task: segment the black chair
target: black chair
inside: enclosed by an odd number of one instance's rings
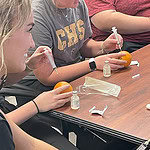
[[[28,97],[35,97],[41,93],[37,90],[34,90],[34,89],[24,85],[17,83],[11,86],[3,87],[0,91],[0,95],[5,96],[21,96],[25,97],[23,96]]]

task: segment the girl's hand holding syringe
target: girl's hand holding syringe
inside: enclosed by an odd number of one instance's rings
[[[56,72],[58,74],[56,65],[55,64],[54,59],[52,53],[52,51],[50,50],[47,49],[49,48],[44,48],[45,51],[44,52],[47,56],[49,60],[51,65],[52,65],[52,67]]]
[[[26,55],[27,61],[26,59],[26,64],[30,70],[33,70],[38,68],[44,64],[42,63],[44,63],[48,61],[49,61],[53,69],[55,69],[57,71],[56,67],[57,68],[54,61],[51,49],[49,47],[43,46],[39,46],[41,47],[38,47],[34,53],[29,57],[28,56],[30,55]]]

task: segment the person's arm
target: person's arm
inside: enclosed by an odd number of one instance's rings
[[[117,41],[114,34],[112,34],[104,41],[96,41],[92,39],[87,39],[84,43],[81,49],[80,50],[83,57],[87,58],[94,57],[104,54],[106,54],[116,49],[119,49],[119,47],[117,43]],[[121,36],[121,35],[118,34],[118,37],[121,47],[123,43],[123,40]]]
[[[104,54],[104,53],[103,49],[107,49],[105,48],[104,47],[104,41],[96,41],[92,39],[87,39],[84,43],[81,49],[80,50],[83,57],[87,58],[94,57],[99,55]]]
[[[41,149],[48,150],[57,150],[57,149],[50,145],[42,141],[35,138],[34,138],[26,133],[21,129],[10,119],[4,114],[3,114],[8,122],[12,132],[14,142],[15,146],[15,150],[43,150]]]
[[[68,86],[63,86],[52,91],[44,92],[38,96],[34,99],[34,102],[32,101],[29,102],[20,107],[13,111],[7,114],[7,118],[8,117],[15,123],[19,125],[27,120],[33,116],[37,113],[39,108],[39,112],[45,112],[62,106],[69,101],[70,101],[70,97],[72,96],[72,92],[71,92],[60,94],[61,92],[62,91],[68,88]],[[38,109],[36,108],[38,107]],[[37,104],[37,107],[36,106]]]
[[[111,30],[113,26],[117,27],[119,33],[122,34],[132,34],[141,33],[145,32],[150,31],[150,19],[149,17],[135,16],[128,15],[118,12],[114,10],[106,10],[101,12],[100,12],[96,14],[91,17],[91,20],[95,27],[96,27],[102,31],[109,32],[111,32]]]
[[[48,64],[42,67],[35,70],[34,72],[37,77],[40,81],[42,83],[47,86],[54,85],[58,82],[63,80],[68,81],[70,81],[78,78],[90,72],[91,72],[89,65],[89,60],[87,60],[74,64],[66,66],[60,67],[57,68],[57,73],[55,70],[50,74],[49,72],[48,74],[49,66]],[[105,60],[109,60],[110,61],[110,65],[112,69],[112,70],[116,70],[120,68],[123,68],[122,64],[127,62],[125,61],[117,59],[126,54],[117,53],[113,53],[115,54],[110,54],[96,57],[95,59],[97,68],[97,70],[102,70],[104,63]]]
[[[34,103],[32,102],[34,101],[31,101],[27,103],[20,107],[15,110],[8,113],[7,116],[8,117],[14,122],[19,125],[21,124],[33,116],[38,112],[36,107]]]

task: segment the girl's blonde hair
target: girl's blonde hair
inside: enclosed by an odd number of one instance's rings
[[[22,26],[29,17],[31,13],[31,0],[0,0],[0,61],[1,67],[0,65],[0,70],[1,72],[3,68],[5,74],[7,74],[7,66],[5,65],[5,61],[3,51],[3,46],[5,41],[18,29]]]

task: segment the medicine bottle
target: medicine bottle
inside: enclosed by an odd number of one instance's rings
[[[80,107],[80,100],[78,94],[77,96],[77,91],[73,91],[73,94],[71,98],[71,108],[74,109],[79,109]]]
[[[110,77],[111,75],[111,68],[109,64],[109,61],[108,60],[104,62],[103,71],[103,76],[106,77]]]

